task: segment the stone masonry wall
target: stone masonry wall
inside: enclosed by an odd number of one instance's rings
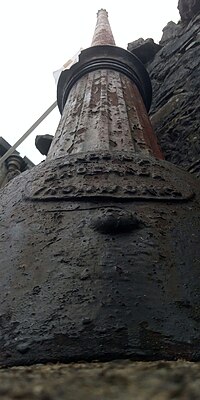
[[[181,6],[182,20],[177,24],[171,22],[163,29],[163,36],[160,42],[160,47],[148,39],[142,42],[140,38],[140,46],[138,46],[138,41],[128,44],[128,49],[137,55],[145,64],[150,75],[153,91],[153,100],[150,115],[153,126],[165,156],[166,160],[186,168],[193,172],[198,176],[200,172],[200,15],[198,7],[199,1],[187,0],[187,7],[184,15],[184,1],[179,1],[179,11]],[[149,45],[147,58],[147,44]],[[142,56],[142,50],[146,58]]]

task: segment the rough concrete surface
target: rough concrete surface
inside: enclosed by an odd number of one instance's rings
[[[103,363],[96,362],[92,363],[87,363],[57,364],[37,365],[26,367],[15,367],[8,369],[0,368],[0,400],[12,400],[16,399],[27,400],[103,400],[134,400],[195,400],[200,399],[200,367],[199,363],[192,363],[183,361],[171,362],[145,362],[119,361]]]

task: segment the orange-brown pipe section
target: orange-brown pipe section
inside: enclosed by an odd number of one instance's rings
[[[91,47],[99,45],[115,45],[115,41],[112,32],[109,22],[108,18],[108,14],[106,10],[102,9],[98,11],[97,16],[97,21],[95,30],[92,42]]]
[[[146,109],[141,95],[136,85],[124,76],[122,80],[124,97],[127,107],[127,112],[129,121],[131,125],[132,125],[133,115],[136,111],[138,121],[138,125],[130,126],[132,133],[133,139],[135,143],[136,152],[145,151],[153,156],[158,159],[164,159],[164,156],[158,143]]]

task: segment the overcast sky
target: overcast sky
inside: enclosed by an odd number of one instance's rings
[[[126,48],[128,43],[141,37],[146,38],[151,37],[157,42],[161,39],[163,27],[170,21],[178,22],[179,18],[177,7],[178,0],[125,0],[121,1],[113,0],[85,0],[81,1],[53,0],[6,0],[0,2],[0,26],[1,48],[0,81],[0,98],[1,114],[0,125],[1,129],[0,134],[12,145],[56,99],[56,87],[52,72],[58,69],[82,47],[85,48],[90,46],[96,22],[96,13],[101,8],[106,8],[109,14],[109,19],[117,45]],[[59,121],[59,113],[57,108],[31,135],[18,149],[22,156],[27,156],[36,164],[44,158],[35,148],[34,143],[36,134],[54,134]]]

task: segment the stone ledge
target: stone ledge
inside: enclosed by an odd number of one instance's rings
[[[113,362],[101,363],[97,362],[89,363],[54,364],[12,367],[7,369],[3,368],[0,369],[0,396],[1,400],[12,400],[16,399],[27,400],[85,400],[134,400],[156,400],[183,399],[192,400],[199,399],[200,387],[200,364],[183,361],[169,362],[160,361],[154,362],[136,362],[125,360],[118,360]]]

